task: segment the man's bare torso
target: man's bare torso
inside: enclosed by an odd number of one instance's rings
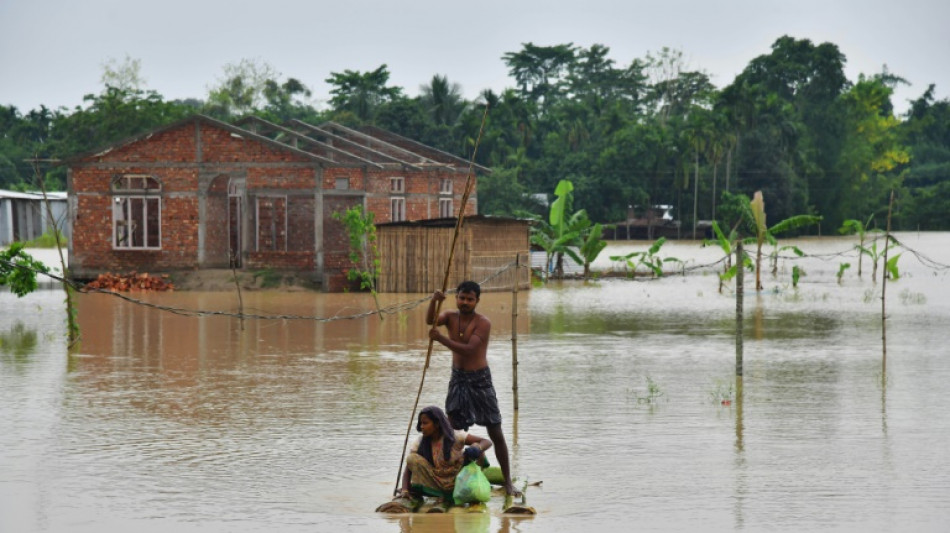
[[[487,357],[487,349],[490,333],[491,324],[488,318],[476,312],[464,313],[457,311],[446,311],[441,314],[438,324],[446,327],[447,337],[453,341],[472,347],[472,353],[466,356],[453,348],[453,367],[461,370],[470,371],[479,370],[488,366]]]

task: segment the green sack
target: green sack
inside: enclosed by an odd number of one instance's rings
[[[456,477],[453,498],[456,505],[459,505],[467,503],[488,502],[491,495],[491,487],[488,480],[477,463],[473,461],[464,466]]]

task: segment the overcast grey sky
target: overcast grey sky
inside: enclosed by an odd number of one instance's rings
[[[368,71],[387,63],[393,85],[402,86],[411,97],[437,73],[461,85],[466,98],[475,98],[485,88],[500,90],[514,85],[501,58],[504,53],[518,51],[525,41],[544,46],[565,43],[586,47],[596,43],[610,47],[610,57],[620,66],[667,46],[682,51],[689,67],[708,72],[717,88],[729,84],[753,57],[770,52],[770,46],[780,35],[836,44],[847,59],[846,72],[849,79],[880,72],[883,65],[913,85],[899,89],[893,101],[900,112],[934,82],[938,99],[950,95],[950,0],[733,0],[575,0],[453,2],[449,0],[309,0],[274,0],[255,2],[236,0],[0,0],[0,104],[16,106],[22,114],[43,104],[52,108],[81,106],[83,95],[101,91],[102,65],[110,60],[139,59],[145,86],[169,98],[205,98],[209,87],[222,77],[222,66],[249,58],[268,62],[284,77],[295,77],[312,89],[316,105],[328,100],[327,76],[346,69]]]

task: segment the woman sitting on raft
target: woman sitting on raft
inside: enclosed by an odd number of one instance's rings
[[[423,434],[411,445],[402,479],[401,488],[396,496],[403,498],[417,498],[424,495],[438,498],[445,502],[451,503],[456,477],[464,464],[469,461],[478,461],[481,466],[487,466],[487,461],[483,453],[493,445],[488,439],[472,435],[463,430],[454,430],[443,410],[436,406],[429,406],[422,409],[419,414],[416,429]]]

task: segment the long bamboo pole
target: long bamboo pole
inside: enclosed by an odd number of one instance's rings
[[[449,255],[444,273],[441,292],[446,292],[457,242],[464,222],[464,213],[474,182],[474,163],[490,107],[486,104],[482,120],[469,165],[464,192],[461,201]],[[399,464],[394,491],[398,490],[402,473],[403,463],[410,433],[412,429],[427,370],[429,366],[434,342],[430,337],[428,345],[424,367],[405,437]],[[439,317],[442,302],[438,301],[434,316]]]

